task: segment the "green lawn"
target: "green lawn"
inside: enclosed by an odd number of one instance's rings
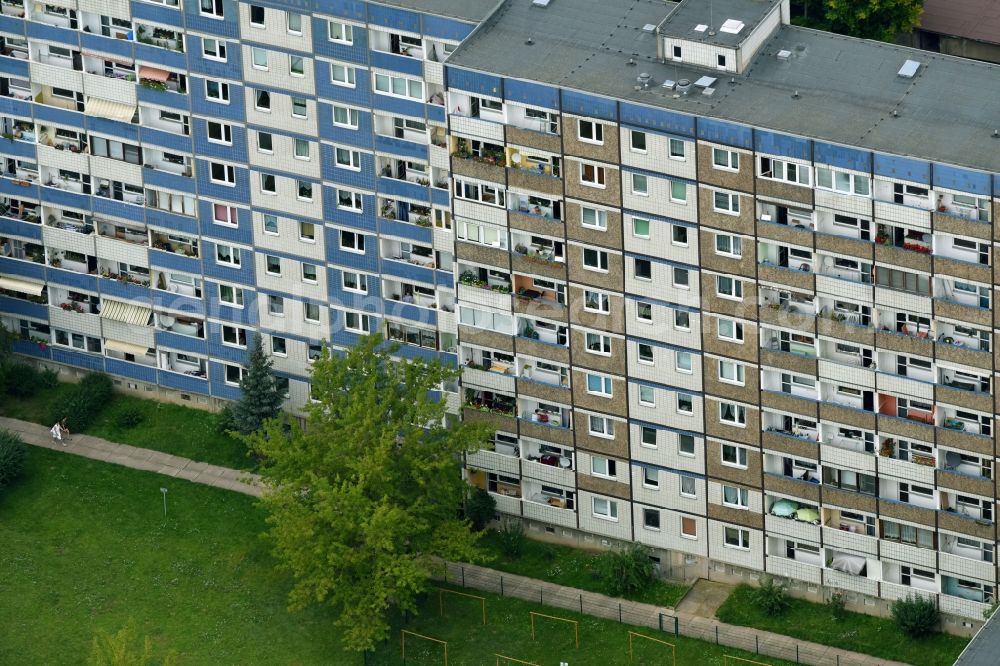
[[[116,393],[112,400],[85,433],[119,443],[156,450],[204,462],[240,469],[252,469],[254,461],[246,456],[245,446],[233,438],[216,430],[214,414],[203,410],[138,398]],[[0,415],[47,425],[52,406],[60,403],[73,384],[60,383],[52,389],[42,389],[34,396],[26,399],[4,396],[0,400]],[[144,421],[133,428],[123,428],[116,423],[116,415],[129,407],[144,413]]]
[[[341,651],[331,611],[317,608],[289,615],[284,606],[291,581],[279,571],[259,534],[264,527],[261,512],[243,495],[43,449],[31,449],[26,477],[0,495],[0,664],[78,665],[84,662],[95,630],[116,631],[133,617],[140,634],[152,637],[157,655],[171,649],[178,651],[180,666],[234,664],[363,666],[361,657]],[[627,665],[627,632],[630,627],[524,602],[488,596],[489,626],[478,626],[478,608],[472,601],[446,598],[445,617],[439,618],[435,594],[422,604],[419,616],[395,623],[392,638],[366,660],[372,666],[400,666],[399,629],[404,627],[448,641],[452,666],[494,666],[497,652],[551,666],[566,659],[575,666]],[[678,664],[722,665],[722,654],[743,654],[708,643],[649,631],[645,633],[678,643]],[[581,650],[574,649],[568,626],[542,621],[537,642],[530,639],[529,610],[580,620]],[[441,664],[430,646],[422,646],[410,643],[406,665]],[[655,645],[642,642],[635,663],[661,666],[669,663]],[[164,520],[160,488],[167,487],[168,516]]]
[[[520,558],[513,559],[503,554],[496,530],[489,530],[480,543],[494,559],[484,564],[498,570],[530,577],[584,590],[607,594],[605,586],[598,574],[597,561],[599,554],[571,547],[546,543],[526,538]],[[661,581],[657,581],[635,596],[631,600],[667,607],[675,607],[689,588],[685,585]]]
[[[969,640],[960,637],[941,633],[917,640],[906,637],[891,618],[881,618],[859,613],[848,612],[843,620],[835,621],[826,605],[791,598],[789,608],[777,617],[763,613],[751,601],[751,587],[739,586],[716,612],[717,619],[730,624],[748,626],[818,643],[864,653],[883,658],[901,661],[918,666],[951,666]]]

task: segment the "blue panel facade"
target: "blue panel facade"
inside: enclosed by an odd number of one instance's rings
[[[646,130],[652,130],[684,137],[694,137],[696,132],[695,117],[669,111],[647,107],[635,104],[623,102],[619,104],[620,123],[633,125]]]
[[[464,91],[492,97],[503,97],[503,82],[499,76],[488,75],[446,65],[446,79],[448,87]]]
[[[814,162],[859,171],[870,172],[872,165],[872,154],[867,151],[816,141],[814,145]]]
[[[561,94],[561,109],[565,113],[613,121],[618,121],[618,114],[617,103],[613,100],[576,91],[568,90],[563,90]]]
[[[505,79],[503,83],[504,89],[504,96],[507,101],[559,111],[559,89],[554,87],[515,79]]]
[[[803,161],[812,161],[812,141],[804,138],[780,134],[759,129],[754,131],[754,143],[756,151],[777,156],[783,156]]]
[[[982,196],[991,196],[991,179],[989,174],[946,165],[934,164],[932,168],[934,187],[939,187],[976,194]]]
[[[749,127],[727,122],[704,118],[697,118],[697,135],[699,139],[711,142],[747,149],[753,149],[753,130]]]
[[[878,153],[874,153],[874,174],[896,179],[914,182],[925,185],[930,185],[931,179],[931,166],[929,162]]]
[[[110,374],[148,383],[155,383],[157,379],[157,372],[156,368],[129,362],[113,358],[105,358],[105,370]]]

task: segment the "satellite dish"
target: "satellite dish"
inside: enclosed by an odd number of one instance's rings
[[[520,153],[513,153],[510,157],[511,162],[515,164],[520,164],[522,160]]]

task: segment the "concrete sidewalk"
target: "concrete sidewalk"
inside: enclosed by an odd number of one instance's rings
[[[196,461],[160,452],[112,442],[85,434],[73,434],[60,441],[54,440],[48,427],[29,422],[4,417],[0,417],[0,428],[15,432],[28,444],[141,470],[149,471],[202,484],[259,497],[264,492],[259,475]]]

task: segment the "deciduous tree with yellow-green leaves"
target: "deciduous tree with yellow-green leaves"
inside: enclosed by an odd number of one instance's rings
[[[480,448],[487,434],[480,425],[445,421],[445,407],[438,392],[440,385],[456,380],[457,370],[432,360],[397,361],[392,358],[393,349],[376,336],[367,336],[343,353],[323,353],[312,367],[312,403],[306,406],[306,427],[275,418],[246,440],[264,461],[261,472],[271,488],[260,501],[268,513],[268,537],[279,560],[295,577],[289,605],[294,610],[312,603],[330,604],[339,614],[337,622],[347,649],[366,650],[387,637],[393,611],[415,612],[417,600],[440,559],[479,560],[478,536],[461,514],[464,487],[459,468],[462,453]]]

